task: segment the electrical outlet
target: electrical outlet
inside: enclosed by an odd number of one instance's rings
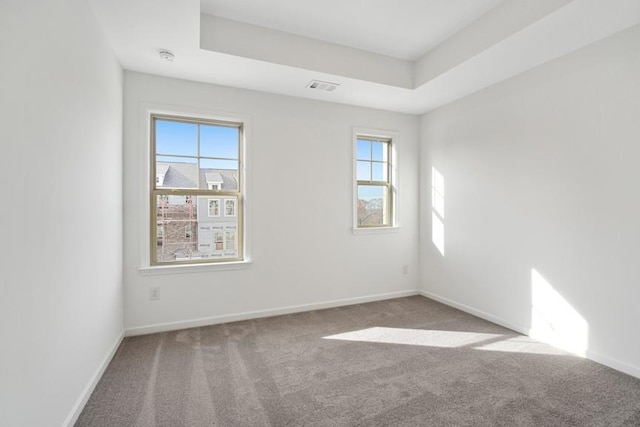
[[[407,275],[409,272],[409,266],[405,264],[405,265],[402,266],[402,271],[403,275]]]
[[[152,300],[159,300],[160,298],[160,287],[151,287],[149,290],[149,299]]]

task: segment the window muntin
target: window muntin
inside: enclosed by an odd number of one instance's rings
[[[151,265],[206,263],[225,261],[239,261],[243,259],[242,242],[242,143],[242,123],[194,119],[157,115],[152,115],[151,120],[152,171],[151,181]]]
[[[356,228],[393,227],[393,189],[391,179],[392,173],[391,154],[392,140],[388,138],[381,138],[358,135],[356,141],[356,195],[357,199]]]

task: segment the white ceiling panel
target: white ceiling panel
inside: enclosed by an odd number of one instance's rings
[[[354,48],[406,60],[415,60],[435,46],[462,29],[504,0],[324,0],[317,2],[294,0],[201,0],[202,12],[221,17]]]

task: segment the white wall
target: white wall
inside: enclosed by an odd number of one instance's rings
[[[125,175],[124,236],[125,324],[130,333],[148,332],[155,329],[148,326],[178,322],[158,328],[187,326],[200,323],[187,321],[201,319],[205,323],[265,310],[269,313],[288,307],[388,294],[398,295],[417,289],[418,212],[417,194],[418,170],[417,139],[418,117],[165,78],[130,72],[125,72]],[[137,270],[146,262],[141,258],[141,245],[147,245],[144,176],[146,133],[145,104],[165,105],[207,113],[218,113],[228,116],[238,115],[250,118],[250,132],[247,144],[250,187],[248,196],[251,219],[249,232],[252,263],[246,268],[238,270],[145,276]],[[352,130],[353,126],[389,130],[399,133],[398,147],[400,174],[400,231],[386,234],[352,235]],[[161,300],[149,301],[150,286],[160,286]],[[409,275],[402,275],[403,264],[409,264]]]
[[[0,262],[0,335],[3,341],[0,356],[0,426],[58,426],[73,421],[92,382],[122,334],[122,221],[121,217],[122,195],[122,72],[98,27],[97,22],[87,4],[80,0],[23,1],[9,0],[0,2],[0,109],[2,154],[0,160],[2,247]]]
[[[423,116],[421,130],[421,285],[425,292],[522,331],[532,329],[532,319],[543,313],[549,327],[556,327],[556,334],[569,339],[585,332],[584,353],[594,359],[640,377],[640,342],[637,328],[640,323],[640,262],[640,197],[638,192],[640,147],[640,28],[638,26]],[[443,174],[445,185],[445,253],[442,257],[431,242],[430,174],[432,165]],[[532,295],[542,280],[556,291],[537,302],[548,307],[533,307]],[[572,325],[571,318],[583,318],[586,331],[579,331],[578,322]]]

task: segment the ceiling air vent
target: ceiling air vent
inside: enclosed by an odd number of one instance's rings
[[[336,83],[333,83],[316,80],[313,80],[308,83],[306,87],[311,89],[324,91],[331,92],[335,91],[340,85]]]

